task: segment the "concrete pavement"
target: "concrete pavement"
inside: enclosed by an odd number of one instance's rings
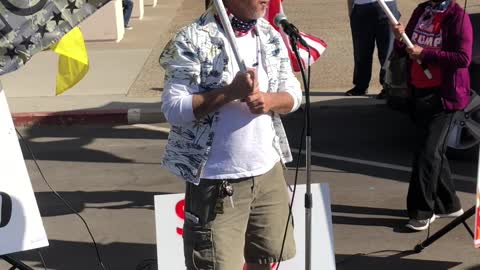
[[[30,125],[34,123],[76,123],[71,116],[92,115],[92,111],[102,114],[108,113],[112,116],[107,122],[121,122],[128,118],[128,111],[148,111],[148,121],[164,121],[160,111],[160,98],[163,85],[163,71],[158,64],[158,58],[164,46],[180,26],[185,25],[200,14],[204,7],[202,1],[194,0],[177,1],[173,0],[163,0],[155,7],[145,7],[145,15],[143,20],[132,20],[134,29],[126,32],[124,39],[118,43],[112,42],[87,42],[87,48],[90,58],[90,71],[83,80],[69,91],[60,96],[54,96],[57,56],[51,51],[42,52],[35,56],[21,69],[0,78],[6,92],[10,109],[15,116],[15,122],[19,125]],[[327,42],[329,47],[320,61],[312,66],[312,100],[341,99],[344,91],[351,87],[352,59],[350,33],[345,3],[338,1],[328,0],[321,4],[308,0],[302,0],[298,2],[285,1],[285,10],[291,20],[303,31],[319,36]],[[380,88],[377,82],[378,64],[375,64],[370,93],[377,94]],[[401,3],[402,11],[408,14],[417,2],[410,0]],[[306,10],[312,15],[303,16]],[[46,117],[54,120],[39,120]],[[132,115],[131,119],[139,118]]]
[[[165,45],[178,28],[186,24],[198,16],[204,10],[203,1],[193,0],[161,0],[156,7],[145,7],[145,15],[143,20],[132,19],[134,29],[126,32],[124,39],[120,42],[87,42],[87,48],[90,58],[90,71],[81,82],[61,96],[54,96],[57,56],[51,51],[42,52],[35,56],[20,70],[0,77],[2,83],[6,92],[10,109],[13,114],[22,113],[18,118],[18,124],[31,124],[33,120],[54,113],[56,118],[61,117],[60,111],[81,115],[88,111],[105,111],[111,114],[114,109],[117,113],[116,119],[127,119],[128,111],[148,111],[150,121],[164,121],[160,112],[161,92],[163,88],[163,72],[158,63],[159,56]],[[319,61],[312,66],[311,81],[312,101],[339,100],[339,104],[343,104],[343,93],[352,87],[353,58],[351,37],[346,2],[333,0],[325,0],[320,2],[313,0],[284,1],[284,9],[290,20],[301,30],[319,37],[327,42],[328,48]],[[406,22],[412,11],[419,1],[413,0],[404,0],[399,3],[399,8],[403,16],[401,21]],[[381,88],[378,81],[379,62],[375,59],[369,92],[371,96],[377,94]],[[470,3],[467,10],[479,12],[478,5]],[[32,121],[26,120],[30,114]],[[59,122],[68,121],[61,118]]]
[[[155,244],[152,196],[161,193],[182,192],[183,187],[180,181],[158,167],[165,142],[167,125],[143,126],[135,125],[121,126],[104,124],[126,123],[130,112],[140,118],[149,113],[151,118],[139,122],[161,122],[159,111],[163,74],[157,62],[161,50],[175,29],[197,16],[203,8],[203,0],[161,0],[156,8],[146,7],[144,20],[132,22],[134,29],[119,43],[88,43],[93,68],[85,80],[65,95],[54,97],[52,83],[56,72],[44,68],[55,67],[55,56],[47,52],[34,57],[28,65],[14,74],[0,78],[5,86],[11,111],[28,127],[20,130],[35,152],[48,179],[63,196],[73,203],[91,225],[109,269],[133,270],[142,259],[155,258]],[[412,143],[411,127],[405,116],[386,109],[382,102],[371,98],[346,98],[341,94],[351,86],[352,57],[350,36],[344,2],[331,0],[288,0],[284,3],[288,18],[304,31],[322,37],[330,46],[320,61],[312,67],[313,109],[314,126],[313,137],[313,182],[328,182],[331,187],[337,269],[479,269],[480,259],[467,232],[460,226],[419,255],[407,252],[426,237],[426,233],[405,233],[399,230],[405,220],[404,210]],[[44,254],[50,269],[69,270],[97,269],[94,252],[82,225],[56,200],[41,178],[30,157],[26,154],[27,164],[51,244]],[[466,209],[475,202],[476,157],[468,156],[467,160],[453,161],[460,197]],[[298,145],[300,115],[296,114],[284,118],[292,148]],[[82,122],[87,124],[99,120],[102,126],[47,127],[31,126],[35,113],[40,113],[38,120],[66,125]],[[35,252],[25,252],[17,256],[36,269],[41,269],[41,264]],[[402,0],[399,4],[405,19],[418,1]],[[431,226],[434,231],[445,225],[449,220],[438,220]],[[372,83],[372,95],[379,91],[379,86]],[[289,169],[286,178],[292,181],[294,173]],[[306,176],[302,171],[299,178],[302,183]],[[0,269],[8,269],[0,260]]]
[[[68,117],[62,118],[63,112],[68,112],[68,116],[109,112],[117,123],[120,119],[135,118],[135,115],[126,115],[130,111],[147,111],[150,116],[153,111],[157,111],[157,121],[161,121],[160,106],[160,91],[162,87],[163,74],[159,67],[154,67],[153,59],[157,59],[161,50],[170,37],[170,28],[177,12],[184,3],[180,1],[167,0],[161,2],[155,7],[145,7],[145,15],[142,21],[133,19],[132,23],[134,29],[126,32],[125,38],[120,43],[110,42],[90,42],[86,44],[90,59],[90,71],[82,81],[66,93],[60,96],[54,95],[57,57],[54,53],[48,51],[39,53],[21,69],[0,78],[6,92],[10,110],[16,117],[18,124],[28,124],[47,115],[62,122],[68,121]],[[143,71],[147,68],[148,72]]]
[[[311,115],[315,120],[312,132],[312,182],[317,183],[329,183],[331,194],[333,227],[337,269],[400,270],[420,269],[425,270],[454,270],[477,269],[480,259],[471,238],[463,226],[459,226],[421,253],[415,255],[410,251],[427,236],[427,232],[409,233],[402,229],[406,220],[405,201],[408,185],[409,167],[414,140],[411,123],[406,116],[390,110],[383,105],[367,105],[333,106],[328,102],[314,102]],[[118,125],[34,126],[18,129],[23,136],[22,147],[28,142],[43,173],[49,182],[87,221],[94,235],[108,270],[156,269],[137,267],[141,261],[156,259],[153,195],[183,192],[183,182],[160,167],[161,156],[165,146],[169,126],[164,123],[152,125]],[[29,152],[23,147],[27,166],[50,243],[49,247],[41,250],[49,270],[73,270],[98,269],[95,253],[84,225],[55,197],[42,178]],[[476,152],[475,155],[451,160],[459,197],[466,209],[475,203]],[[284,120],[291,147],[298,149],[302,119],[301,112],[286,116]],[[35,251],[27,251],[14,255],[37,270],[44,269]],[[295,177],[294,164],[290,164],[286,173],[286,180],[292,184]],[[305,183],[306,175],[302,156],[298,178],[300,184]],[[446,225],[450,220],[436,220],[432,225],[432,233]],[[0,270],[9,270],[0,259]],[[467,222],[471,227],[474,221],[471,217]]]

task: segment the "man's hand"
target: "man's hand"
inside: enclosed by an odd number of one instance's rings
[[[267,93],[262,92],[258,90],[257,90],[245,99],[246,103],[249,108],[251,113],[256,114],[263,114],[268,113],[271,109],[271,104],[272,104],[270,100],[271,96]]]
[[[413,48],[408,48],[406,49],[408,54],[409,54],[410,58],[414,60],[421,59],[421,55],[423,50],[423,48],[415,44]]]
[[[238,72],[232,82],[229,86],[230,90],[228,94],[235,99],[243,99],[256,91],[259,91],[259,86],[256,71],[255,69],[248,68],[246,73]]]
[[[236,100],[243,100],[248,96],[257,91],[259,87],[256,73],[254,69],[247,69],[247,73],[237,73],[231,84],[227,85],[224,87],[193,95],[192,101],[193,113],[196,119],[200,119],[209,113],[216,111],[224,105]]]

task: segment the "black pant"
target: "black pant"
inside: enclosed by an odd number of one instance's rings
[[[393,41],[393,35],[391,32],[388,19],[384,12],[381,8],[378,3],[370,3],[372,4],[354,5],[350,19],[353,44],[354,60],[354,66],[353,83],[357,88],[367,91],[371,79],[373,56],[376,43],[378,51],[378,57],[382,68],[392,47]],[[400,15],[397,9],[396,2],[386,2],[394,15],[398,18]],[[380,83],[383,85],[385,73],[384,69],[380,70]]]
[[[428,219],[434,214],[444,214],[454,212],[461,208],[460,201],[456,194],[448,161],[446,155],[448,136],[451,128],[454,112],[444,110],[442,104],[440,97],[436,94],[438,90],[432,89],[432,91],[418,90],[414,90],[415,96],[412,115],[417,127],[417,144],[414,156],[413,165],[407,200],[407,206],[409,217],[417,219]]]

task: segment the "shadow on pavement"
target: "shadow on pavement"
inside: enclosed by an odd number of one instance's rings
[[[72,192],[58,192],[59,195],[68,202],[74,210],[80,213],[89,208],[98,209],[107,209],[111,210],[128,209],[143,209],[154,210],[154,196],[165,194],[163,193],[155,192],[133,191],[76,191]],[[35,192],[35,196],[42,216],[47,217],[73,214],[72,211],[65,206],[62,201],[57,198],[53,192]]]
[[[407,115],[390,109],[384,104],[374,99],[357,99],[353,98],[322,101],[312,103],[311,109],[312,121],[312,152],[321,154],[312,156],[312,164],[318,166],[349,172],[373,176],[400,181],[408,181],[415,136],[414,127]],[[120,157],[104,151],[87,147],[97,139],[139,139],[166,140],[168,135],[166,132],[136,128],[119,129],[112,125],[94,126],[34,126],[24,130],[24,136],[39,160],[112,162],[123,163],[133,162],[132,160]],[[474,177],[476,173],[476,165],[477,155],[476,151],[465,151],[460,158],[451,156],[450,161],[453,173],[468,177]],[[298,150],[299,146],[304,114],[300,110],[292,114],[285,115],[283,119],[291,147]],[[476,189],[468,183],[459,183],[459,190],[472,192]],[[32,158],[22,147],[27,159]],[[382,163],[379,167],[371,163]],[[344,161],[345,157],[354,161]],[[302,159],[302,166],[306,165]]]
[[[353,225],[362,226],[368,226],[389,227],[395,229],[400,228],[405,225],[405,218],[401,219],[402,218],[392,218],[374,217],[376,218],[368,217],[358,217],[344,216],[340,216],[333,214],[332,219],[333,224]]]
[[[395,209],[381,208],[368,207],[360,206],[356,206],[344,205],[332,204],[331,207],[332,212],[339,213],[361,214],[372,215],[370,214],[377,215],[390,216],[401,217],[405,217],[408,213],[404,210]]]
[[[312,133],[312,165],[353,173],[404,182],[408,182],[415,137],[415,128],[406,114],[389,109],[385,104],[380,104],[370,99],[354,99],[355,105],[331,106],[337,101],[328,101],[311,103]],[[449,155],[449,160],[453,173],[465,177],[476,178],[477,151],[465,151],[461,157]],[[300,110],[292,114],[287,115],[283,118],[291,148],[298,149],[300,144],[301,133],[304,121],[304,113]],[[459,191],[474,193],[476,189],[473,181],[461,181],[455,182]],[[301,157],[301,166],[305,166],[305,158]],[[295,165],[292,161],[288,166],[292,167]],[[293,151],[295,157],[298,151]]]
[[[388,227],[396,229],[404,226],[405,222],[405,218],[407,215],[406,211],[402,210],[394,209],[380,208],[357,206],[345,205],[331,204],[332,216],[332,220],[333,224],[355,225],[366,226],[373,226]],[[370,217],[362,217],[346,216],[345,214],[353,215],[352,214],[370,215]],[[371,217],[372,216],[378,216],[380,217]]]
[[[87,126],[72,126],[68,127],[56,126],[34,126],[25,130],[22,135],[34,153],[35,157],[40,160],[74,161],[77,162],[105,162],[128,163],[134,162],[133,160],[120,157],[108,152],[87,147],[98,139],[126,139],[165,140],[169,134],[161,131],[149,130],[138,128],[119,129],[115,126],[104,125],[100,126],[89,125]],[[27,160],[33,158],[26,148],[24,142],[20,140],[22,151]]]
[[[384,105],[364,99],[356,101],[356,105],[331,106],[332,102],[325,101],[312,104],[312,151],[323,155],[314,156],[312,162],[316,169],[331,169],[343,173],[357,173],[394,181],[408,182],[409,174],[407,170],[375,166],[375,163],[390,164],[404,169],[410,166],[414,137],[414,128],[407,116],[389,109]],[[131,127],[127,129],[119,129],[115,126],[94,126],[46,127],[27,128],[23,133],[38,158],[42,160],[126,163],[136,162],[131,159],[118,156],[110,151],[108,147],[94,147],[90,146],[98,139],[129,139],[164,140],[168,137],[165,132]],[[81,212],[88,208],[105,209],[127,209],[136,208],[153,210],[153,192],[127,190],[125,191],[82,191],[60,192],[61,196],[71,203],[74,209]],[[345,224],[395,228],[403,225],[405,213],[401,210],[344,205],[332,205],[333,223],[338,224]],[[90,243],[51,240],[51,246],[46,252],[47,265],[53,269],[98,269],[94,251]],[[339,254],[336,259],[343,262],[338,265],[338,269],[448,269],[460,264],[460,262],[441,262],[390,257],[355,256]],[[154,245],[135,243],[118,243],[100,245],[109,269],[133,269],[142,259],[156,258]],[[50,192],[37,192],[36,195],[42,215],[47,217],[65,215],[71,212]],[[283,117],[291,148],[298,148],[303,122],[303,114],[299,112]],[[461,160],[452,160],[452,172],[473,178],[476,173],[476,157],[468,156]],[[457,181],[457,190],[475,193],[475,182]],[[20,254],[22,260],[38,262],[37,255]],[[352,216],[348,214],[363,214],[368,216]],[[27,159],[31,156],[23,150]],[[302,166],[306,165],[302,157]],[[371,163],[359,163],[358,160]]]
[[[337,270],[363,269],[376,270],[382,270],[386,269],[393,270],[418,269],[427,270],[441,270],[450,269],[463,263],[461,262],[435,261],[429,260],[404,259],[403,256],[413,254],[409,251],[399,251],[399,254],[383,257],[376,257],[365,255],[350,255],[336,254]]]
[[[102,269],[99,265],[95,250],[93,244],[89,243],[75,242],[56,240],[49,240],[50,246],[41,250],[42,256],[44,257],[46,265],[48,269],[63,270],[91,270]],[[137,269],[136,267],[145,260],[156,259],[156,246],[151,244],[127,243],[114,242],[107,244],[97,244],[100,253],[104,264],[108,270],[121,269],[130,270]],[[11,256],[24,261],[30,261],[35,262],[32,266],[39,267],[43,267],[38,254],[34,251],[15,253]],[[155,267],[142,269],[149,270],[157,269],[156,264]]]

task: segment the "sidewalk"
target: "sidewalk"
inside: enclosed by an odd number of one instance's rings
[[[171,35],[172,21],[179,19],[171,14],[178,14],[177,10],[181,7],[184,1],[166,0],[161,0],[156,7],[145,7],[145,17],[141,20],[132,19],[133,30],[127,30],[123,39],[119,43],[113,42],[87,42],[87,48],[90,60],[90,70],[86,76],[81,82],[61,96],[55,96],[55,84],[58,56],[49,50],[36,55],[22,68],[0,78],[8,99],[9,106],[14,118],[16,125],[31,125],[35,123],[61,124],[94,123],[106,122],[110,123],[149,122],[162,122],[164,117],[160,113],[160,96],[163,85],[163,73],[159,66],[154,71],[152,67],[158,63],[158,56]]]
[[[189,22],[204,10],[203,1],[193,0],[176,1],[172,0],[163,0],[155,7],[145,7],[145,15],[143,20],[132,20],[133,30],[126,31],[124,39],[119,42],[87,42],[87,48],[90,59],[90,71],[81,82],[61,96],[54,96],[57,55],[50,51],[42,52],[36,55],[21,69],[1,77],[1,81],[6,92],[10,109],[16,125],[27,126],[35,124],[59,124],[66,125],[86,123],[112,123],[121,124],[143,122],[163,122],[164,118],[160,111],[164,74],[158,63],[158,58],[165,45],[177,29]],[[321,62],[314,65],[312,69],[312,95],[312,101],[335,99],[341,99],[344,91],[350,87],[351,63],[346,59],[351,59],[351,50],[338,50],[339,43],[351,45],[348,29],[348,19],[344,13],[337,22],[322,21],[317,26],[304,26],[313,34],[327,38],[330,47]],[[296,13],[295,6],[284,5],[301,24],[300,15]],[[370,93],[374,96],[380,87],[374,83],[374,76]],[[337,2],[331,2],[328,9],[335,10],[341,8]],[[322,66],[330,66],[335,68],[329,73],[325,73]],[[338,31],[327,31],[329,24],[335,24]],[[345,75],[340,77],[335,73],[341,69]],[[335,57],[343,61],[331,62]],[[325,76],[317,76],[319,71]],[[333,89],[325,93],[324,89]]]

